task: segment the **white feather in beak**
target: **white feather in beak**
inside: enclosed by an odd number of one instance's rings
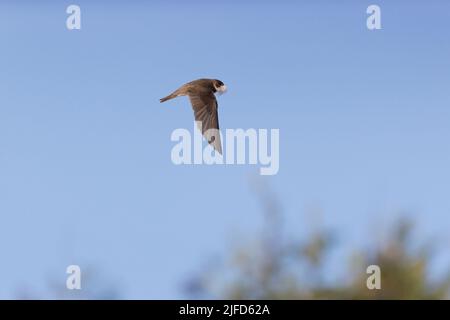
[[[227,86],[225,85],[223,85],[217,88],[216,89],[219,94],[222,94],[226,92],[227,90]]]

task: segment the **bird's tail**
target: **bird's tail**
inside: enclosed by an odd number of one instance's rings
[[[160,103],[167,101],[174,98],[178,97],[179,95],[176,90],[175,92],[165,97],[160,99]]]

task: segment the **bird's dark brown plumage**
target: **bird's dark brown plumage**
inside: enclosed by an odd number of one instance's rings
[[[200,79],[188,83],[184,85],[165,98],[160,99],[160,103],[180,96],[188,95],[194,112],[195,121],[200,125],[201,123],[201,132],[207,140],[214,148],[218,152],[222,155],[222,148],[219,130],[218,109],[218,104],[214,92],[226,92],[226,86],[220,80],[212,79]]]

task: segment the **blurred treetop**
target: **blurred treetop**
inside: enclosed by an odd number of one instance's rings
[[[189,283],[187,290],[191,297],[201,298],[242,299],[444,299],[449,298],[450,286],[450,273],[434,282],[429,279],[428,274],[434,247],[415,243],[413,223],[407,219],[402,219],[393,225],[384,244],[380,246],[371,246],[363,250],[355,249],[348,262],[343,265],[345,271],[346,279],[337,284],[330,284],[325,280],[326,266],[326,256],[334,249],[336,236],[332,233],[323,229],[313,232],[306,241],[288,239],[282,230],[282,216],[280,207],[273,195],[265,189],[258,190],[264,205],[264,214],[265,228],[261,236],[257,237],[253,244],[240,246],[228,255],[225,261],[196,275]],[[366,273],[366,268],[370,265],[378,265],[381,270],[381,289],[369,290],[366,285],[367,278],[371,275]]]

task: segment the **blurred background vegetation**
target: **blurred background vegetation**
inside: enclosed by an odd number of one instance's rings
[[[417,243],[414,223],[407,217],[400,218],[387,230],[385,239],[380,244],[370,245],[362,249],[355,249],[344,263],[345,278],[336,283],[328,281],[326,274],[330,269],[326,262],[328,256],[336,247],[339,238],[344,236],[322,228],[315,228],[303,241],[288,236],[283,227],[283,213],[275,195],[266,187],[257,184],[257,192],[263,204],[264,224],[263,231],[245,246],[241,244],[225,255],[224,261],[216,262],[201,270],[186,282],[185,289],[189,298],[200,299],[326,299],[448,299],[450,295],[450,266],[445,274],[437,279],[430,278],[430,266],[437,252],[435,246],[425,243]],[[381,290],[369,290],[366,285],[367,279],[371,274],[365,273],[369,265],[378,265],[381,270]]]

